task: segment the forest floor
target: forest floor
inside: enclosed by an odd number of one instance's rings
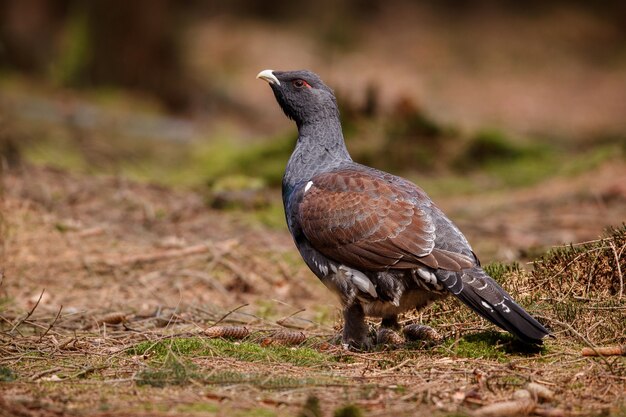
[[[623,230],[599,241],[607,224],[618,227],[626,217],[626,164],[612,161],[576,177],[552,179],[530,188],[439,199],[438,204],[456,220],[479,254],[484,251],[492,259],[519,259],[533,257],[555,244],[590,241],[587,245],[565,248],[535,265],[507,268],[499,276],[513,296],[551,328],[556,338],[547,340],[541,349],[529,349],[487,324],[452,299],[434,305],[419,314],[404,316],[403,321],[431,323],[446,339],[433,347],[416,343],[383,345],[373,352],[347,352],[335,343],[341,324],[338,303],[301,262],[285,229],[269,228],[243,212],[218,211],[207,207],[204,197],[194,192],[134,182],[113,176],[86,176],[26,164],[3,173],[3,279],[0,288],[0,416],[128,416],[132,415],[285,416],[492,415],[482,407],[510,400],[531,382],[550,390],[548,394],[532,391],[530,400],[515,400],[512,406],[535,415],[567,416],[590,415],[625,415],[626,361],[624,356],[582,357],[582,349],[626,344],[625,239]],[[512,413],[501,409],[493,415]]]
[[[0,416],[339,416],[473,416],[525,414],[543,416],[626,416],[626,355],[582,356],[585,349],[626,346],[626,173],[625,120],[626,62],[621,33],[595,15],[568,9],[521,16],[470,14],[455,20],[407,3],[408,10],[389,7],[367,21],[313,21],[307,26],[259,22],[236,16],[214,16],[190,29],[184,42],[192,76],[200,84],[197,108],[192,115],[168,115],[153,99],[128,91],[105,88],[76,90],[6,72],[0,79],[0,156],[0,181]],[[285,227],[278,185],[293,143],[295,129],[276,106],[268,86],[253,77],[265,67],[280,69],[312,68],[338,92],[348,146],[355,159],[416,181],[463,231],[489,272],[556,336],[537,349],[521,345],[451,298],[402,317],[403,323],[431,324],[444,338],[438,345],[390,340],[371,352],[347,352],[336,343],[342,324],[338,301],[303,264]],[[216,192],[230,187],[235,200],[217,204]]]

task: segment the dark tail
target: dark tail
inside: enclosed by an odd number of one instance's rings
[[[435,273],[440,283],[453,294],[473,310],[489,321],[513,334],[526,343],[541,344],[544,337],[550,334],[548,330],[521,307],[515,303],[509,294],[503,289],[478,266],[458,272],[439,270]]]

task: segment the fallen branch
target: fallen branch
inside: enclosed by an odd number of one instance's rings
[[[277,324],[284,327],[292,327],[286,324],[289,319],[306,310],[305,308],[302,308],[287,316],[276,321]]]
[[[617,272],[619,277],[620,287],[618,295],[618,300],[621,300],[624,292],[624,279],[621,268],[620,263],[620,259],[623,252],[626,247],[626,244],[622,246],[618,254],[614,241],[609,243],[609,244],[613,252],[615,259]]]
[[[626,356],[626,344],[621,346],[613,346],[603,347],[589,348],[587,347],[582,349],[582,356],[622,356],[622,355]]]
[[[572,412],[567,410],[555,408],[543,408],[537,407],[532,413],[543,417],[569,417],[578,416],[582,414]]]
[[[542,400],[551,401],[554,399],[554,392],[546,387],[540,384],[533,382],[531,382],[526,385],[526,390],[532,394],[537,398]]]
[[[473,414],[474,417],[495,417],[525,415],[529,414],[536,408],[536,402],[530,398],[523,398],[523,399],[499,402],[487,405],[477,410]]]
[[[44,376],[45,376],[59,371],[63,369],[60,367],[56,367],[48,369],[39,372],[33,375],[29,378],[31,381],[35,381],[39,379]]]
[[[52,328],[59,318],[63,308],[63,306],[61,305],[55,317],[43,334],[40,336],[39,341],[40,342],[48,333]]]
[[[37,301],[30,311],[28,312],[26,316],[18,321],[13,327],[9,333],[10,334],[11,334],[23,323],[33,314],[35,310],[38,306],[44,294],[45,290],[46,289],[43,289]]]
[[[235,312],[240,309],[249,305],[248,303],[245,303],[231,310],[226,313],[219,319],[205,330],[205,331],[210,328],[215,326],[227,318],[227,317]]]
[[[539,315],[536,315],[536,317],[542,318],[547,320],[558,324],[568,329],[572,333],[578,337],[586,344],[589,346],[589,350],[597,352],[597,348],[584,336],[577,331],[569,324],[555,319]],[[597,355],[607,366],[611,374],[615,375],[615,373],[612,366],[604,356],[605,355]]]

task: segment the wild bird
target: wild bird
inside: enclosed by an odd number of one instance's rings
[[[305,263],[325,285],[339,296],[343,307],[344,325],[342,339],[344,346],[360,349],[371,347],[365,317],[381,317],[383,327],[399,328],[397,315],[411,309],[419,309],[452,293],[478,314],[526,342],[540,344],[549,331],[525,311],[481,268],[479,260],[461,231],[431,200],[421,188],[403,178],[353,162],[345,145],[336,99],[332,90],[314,73],[306,70],[292,71],[263,70],[256,77],[268,82],[280,106],[286,115],[296,123],[299,135],[282,180],[282,194],[288,228]]]

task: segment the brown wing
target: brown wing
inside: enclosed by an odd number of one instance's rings
[[[371,173],[353,170],[344,170],[319,175],[306,185],[304,194],[298,209],[298,217],[305,235],[314,248],[329,258],[353,267],[365,270],[410,269],[421,265],[455,271],[472,266],[475,262],[464,255],[435,248],[435,227],[430,212],[430,200],[420,189],[409,183],[396,184],[383,176],[377,176]]]

